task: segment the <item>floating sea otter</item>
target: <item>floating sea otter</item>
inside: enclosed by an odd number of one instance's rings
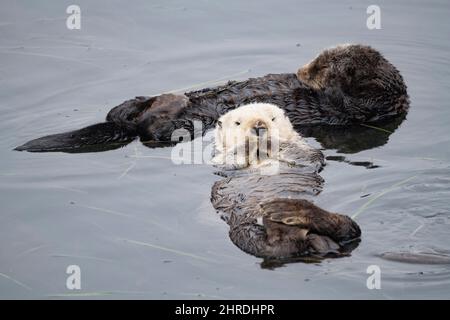
[[[220,117],[215,132],[215,145],[216,153],[212,161],[223,170],[220,174],[226,178],[215,183],[212,189],[211,201],[215,209],[222,213],[222,217],[230,226],[229,236],[233,243],[247,253],[267,259],[290,259],[308,256],[318,257],[347,255],[358,244],[361,233],[357,224],[347,216],[328,212],[313,204],[314,197],[321,192],[323,181],[318,173],[324,165],[324,158],[322,152],[309,146],[294,129],[282,110],[271,104],[256,103],[243,106],[231,111]]]
[[[312,61],[298,70],[297,74],[272,74],[239,82],[230,82],[225,85],[187,93],[183,95],[165,94],[154,97],[140,97],[127,101],[111,110],[108,114],[105,122],[70,132],[42,137],[28,142],[15,149],[37,152],[59,151],[72,152],[95,151],[115,148],[131,141],[138,136],[143,141],[157,144],[171,142],[171,134],[175,129],[184,128],[193,132],[193,120],[202,121],[204,131],[213,128],[218,118],[227,112],[241,105],[254,102],[274,103],[283,109],[296,129],[300,131],[304,130],[318,133],[314,129],[324,125],[335,128],[402,117],[406,114],[409,104],[406,86],[398,70],[377,51],[369,46],[357,45],[342,45],[324,51]],[[378,143],[384,143],[387,138],[383,137]],[[319,135],[323,135],[324,130],[320,130]],[[332,140],[323,138],[326,142]]]

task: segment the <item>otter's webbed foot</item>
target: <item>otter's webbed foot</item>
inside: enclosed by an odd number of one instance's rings
[[[283,246],[287,243],[293,255],[297,252],[303,251],[307,254],[317,254],[324,255],[332,253],[338,254],[347,250],[346,242],[360,238],[361,233],[357,224],[348,217],[342,215],[330,213],[316,206],[307,200],[291,199],[277,199],[261,205],[261,209],[264,216],[263,220],[267,235],[267,240],[270,245],[277,243],[279,246]]]

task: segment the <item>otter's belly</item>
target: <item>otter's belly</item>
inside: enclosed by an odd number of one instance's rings
[[[297,169],[286,169],[275,175],[248,174],[236,175],[216,182],[213,186],[211,200],[215,209],[220,211],[225,214],[224,218],[233,213],[240,215],[245,215],[249,218],[255,218],[260,216],[259,204],[272,199],[282,198],[297,199],[303,199],[312,201],[314,197],[322,191],[323,180],[316,172],[303,172]]]

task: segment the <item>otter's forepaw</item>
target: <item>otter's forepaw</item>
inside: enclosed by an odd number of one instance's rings
[[[220,153],[216,154],[211,160],[211,163],[215,166],[223,170],[237,170],[242,169],[248,166],[248,162],[246,158],[237,156],[232,152],[231,152],[227,154]]]
[[[184,95],[167,94],[163,94],[157,97],[156,97],[150,108],[140,115],[139,119],[137,119],[138,125],[138,131],[142,140],[157,141],[172,141],[174,132],[184,120],[182,115],[186,108],[190,107],[189,98],[183,94]]]

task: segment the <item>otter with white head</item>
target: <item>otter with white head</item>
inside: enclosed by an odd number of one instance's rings
[[[323,166],[323,156],[321,152],[309,146],[306,142],[294,129],[289,119],[283,110],[273,104],[265,103],[252,103],[240,107],[227,113],[219,118],[215,131],[215,156],[212,162],[226,169],[237,169],[249,167],[256,168],[263,167],[281,161],[295,165],[314,165],[317,170]]]
[[[353,248],[360,236],[360,230],[356,223],[346,216],[327,212],[313,204],[313,198],[321,192],[323,180],[318,173],[324,164],[323,154],[309,145],[293,128],[283,110],[272,104],[257,104],[243,105],[219,118],[215,131],[216,153],[212,163],[224,170],[219,174],[227,178],[215,183],[212,189],[211,202],[230,227],[230,238],[240,249],[257,257],[283,259],[301,258],[312,255],[318,257],[347,255]],[[276,166],[276,172],[261,169]]]

